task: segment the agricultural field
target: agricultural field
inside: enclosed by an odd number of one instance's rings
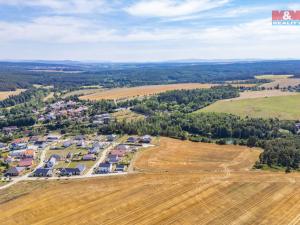
[[[278,117],[277,118],[285,120],[300,120],[300,94],[295,95],[287,96],[281,96],[261,98],[246,99],[227,101],[219,101],[209,106],[198,111],[199,112],[215,112],[228,113],[238,115],[243,117],[247,116],[251,117],[272,118]]]
[[[130,110],[122,110],[117,112],[116,112],[112,114],[113,118],[114,118],[118,121],[120,122],[124,120],[129,121],[134,121],[146,119],[144,118],[146,117],[141,114],[136,113]]]
[[[26,90],[24,89],[18,89],[15,91],[1,91],[0,94],[0,101],[5,99],[9,97],[9,96],[13,96],[18,95],[22,92]]]
[[[54,98],[54,92],[50,92],[43,100],[45,102]]]
[[[0,223],[9,225],[14,224],[170,224],[298,224],[300,220],[299,214],[300,208],[300,174],[290,174],[248,171],[258,156],[258,150],[231,146],[227,146],[223,152],[221,147],[207,144],[178,141],[171,139],[164,138],[159,141],[159,146],[147,149],[137,158],[135,164],[147,169],[147,172],[140,172],[122,176],[117,176],[80,180],[68,180],[29,182],[20,183],[6,190],[0,190]],[[223,170],[217,171],[206,163],[223,166]],[[159,172],[156,167],[171,170],[168,172]],[[179,147],[186,151],[185,155],[179,151]],[[174,170],[174,166],[179,166],[180,170]],[[207,152],[210,148],[214,153]],[[191,165],[193,172],[188,169]],[[158,152],[164,156],[158,156]]]
[[[168,138],[161,138],[157,146],[143,151],[134,165],[133,168],[138,171],[161,172],[182,172],[189,173],[211,171],[222,171],[226,170],[243,171],[249,170],[257,160],[261,152],[261,149],[250,149],[246,147],[227,145],[221,146],[221,145],[202,143],[198,143],[176,140]]]
[[[159,85],[155,85],[143,86],[128,88],[116,88],[103,91],[103,90],[98,91],[95,93],[82,96],[80,98],[84,100],[90,100],[95,101],[103,99],[118,100],[130,99],[131,98],[147,96],[158,94],[167,91],[173,90],[188,89],[205,88],[209,88],[215,85],[211,84],[191,83],[183,83],[185,84],[181,84]]]
[[[295,76],[293,75],[288,75],[290,74],[286,75],[274,75],[270,74],[272,75],[259,75],[255,76],[255,79],[267,79],[271,80],[280,79],[285,79],[290,78]]]
[[[290,78],[286,79],[277,79],[272,81],[272,82],[260,85],[260,87],[263,87],[267,89],[278,87],[280,88],[284,88],[295,87],[299,85],[300,85],[300,79],[298,78]]]
[[[226,99],[221,101],[233,101],[247,99],[265,98],[268,97],[284,96],[299,95],[295,92],[291,92],[278,90],[264,90],[260,91],[249,91],[241,92],[239,97],[231,99]]]
[[[100,92],[101,91],[103,90],[99,88],[91,88],[89,89],[82,89],[69,92],[62,95],[62,98],[66,98],[68,97],[75,96],[88,95]]]

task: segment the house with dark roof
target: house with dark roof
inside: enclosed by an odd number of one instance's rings
[[[127,140],[128,143],[134,143],[138,142],[139,139],[136,137],[129,137]]]
[[[79,164],[75,167],[77,168],[63,168],[59,169],[60,171],[60,176],[67,176],[80,175],[85,171],[86,167],[84,164]]]
[[[5,174],[5,176],[18,176],[22,174],[25,170],[25,167],[11,167]]]
[[[39,168],[35,170],[33,174],[34,177],[51,177],[53,174],[53,170],[49,168]]]
[[[107,141],[111,142],[116,140],[117,136],[118,135],[110,134],[112,135],[107,135]]]
[[[151,136],[147,135],[146,135],[142,137],[141,137],[139,142],[142,143],[150,143],[152,140]]]
[[[82,160],[87,161],[91,161],[96,160],[96,156],[93,154],[86,154],[88,155],[84,155],[82,158]]]
[[[119,162],[120,158],[116,155],[108,155],[106,162],[107,162],[111,164],[115,164]]]
[[[112,172],[112,164],[108,163],[100,163],[100,164],[96,172],[97,173],[101,174],[104,173],[108,173]]]
[[[100,152],[100,148],[98,147],[93,147],[88,150],[88,154],[98,154]]]
[[[64,141],[63,143],[63,147],[66,148],[71,146],[72,144],[72,143],[69,139],[68,141]]]
[[[115,169],[115,172],[124,172],[126,170],[126,166],[121,164],[118,164]]]
[[[62,156],[61,156],[57,154],[53,154],[49,157],[51,158],[55,158],[56,161],[62,161],[63,160]]]

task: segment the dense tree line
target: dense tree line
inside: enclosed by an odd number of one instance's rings
[[[54,85],[55,88],[66,89],[88,85],[100,85],[108,87],[136,86],[154,84],[185,83],[198,82],[202,83],[209,82],[216,83],[235,80],[246,80],[253,79],[256,74],[291,74],[300,75],[299,69],[300,61],[263,61],[261,62],[254,62],[218,63],[175,63],[131,64],[94,64],[70,63],[65,62],[57,64],[53,63],[0,63],[0,90],[14,90],[17,88],[30,88],[33,84],[50,85]],[[51,73],[46,70],[53,70]],[[77,71],[71,74],[70,71]]]
[[[228,86],[224,86],[220,87],[214,87],[210,89],[203,89],[183,90],[179,90],[169,91],[150,98],[140,102],[133,107],[133,111],[144,114],[153,114],[159,111],[166,111],[170,112],[175,111],[179,111],[185,113],[189,113],[205,107],[214,102],[218,100],[231,98],[238,97],[239,95],[238,89]]]
[[[0,101],[0,108],[4,108],[14,106],[19,104],[24,103],[31,101],[40,101],[48,94],[48,90],[44,89],[31,88],[31,89],[25,91],[20,93],[19,95],[11,96],[8,98],[2,101]]]
[[[299,168],[299,157],[300,151],[299,144],[295,144],[298,137],[295,133],[295,128],[290,126],[290,122],[280,121],[277,119],[243,118],[234,115],[211,113],[187,114],[175,112],[170,114],[162,113],[153,115],[142,121],[130,122],[123,121],[121,122],[114,122],[99,129],[101,133],[115,133],[144,135],[148,134],[156,136],[159,135],[181,139],[189,139],[193,141],[212,142],[216,142],[220,144],[226,144],[228,139],[234,144],[248,145],[250,147],[260,147],[266,150],[261,155],[260,163],[270,165],[284,166],[295,169]],[[283,133],[282,129],[286,129]]]

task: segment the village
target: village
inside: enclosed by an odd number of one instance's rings
[[[27,179],[74,177],[89,177],[94,175],[123,174],[127,172],[135,153],[141,148],[150,144],[152,139],[147,135],[142,137],[117,135],[113,134],[107,135],[97,134],[99,133],[73,135],[69,133],[62,134],[62,132],[49,132],[45,134],[40,134],[32,135],[32,131],[21,129],[16,126],[2,128],[2,132],[10,137],[21,136],[20,138],[14,138],[8,143],[0,143],[0,150],[1,154],[0,159],[1,164],[0,169],[1,182],[0,185],[22,178]],[[43,123],[56,120],[62,117],[70,120],[89,123],[95,126],[103,124],[108,124],[113,119],[110,113],[106,113],[92,116],[87,112],[90,108],[77,102],[69,100],[70,101],[60,101],[52,103],[38,112],[36,112],[39,123],[34,125],[31,130],[39,128]]]
[[[82,176],[90,176],[98,174],[126,173],[134,155],[139,149],[151,143],[151,137],[147,135],[142,137],[129,137],[122,142],[122,138],[116,135],[98,136],[93,137],[81,135],[66,139],[62,136],[55,134],[51,134],[44,138],[35,137],[27,138],[22,138],[14,140],[9,146],[1,146],[2,153],[2,160],[10,165],[3,175],[2,181],[8,182],[16,177],[20,177],[25,176],[29,178],[38,178]]]

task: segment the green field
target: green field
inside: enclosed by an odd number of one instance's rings
[[[294,77],[294,75],[258,75],[254,77],[257,79],[272,79],[270,80],[277,79],[284,79]]]
[[[232,101],[219,101],[203,109],[199,110],[199,112],[220,112],[233,114],[238,115],[243,117],[247,116],[254,117],[271,118],[275,118],[291,120],[296,120],[300,119],[300,95],[296,95],[292,96],[283,96],[263,98],[249,99],[238,100]]]

